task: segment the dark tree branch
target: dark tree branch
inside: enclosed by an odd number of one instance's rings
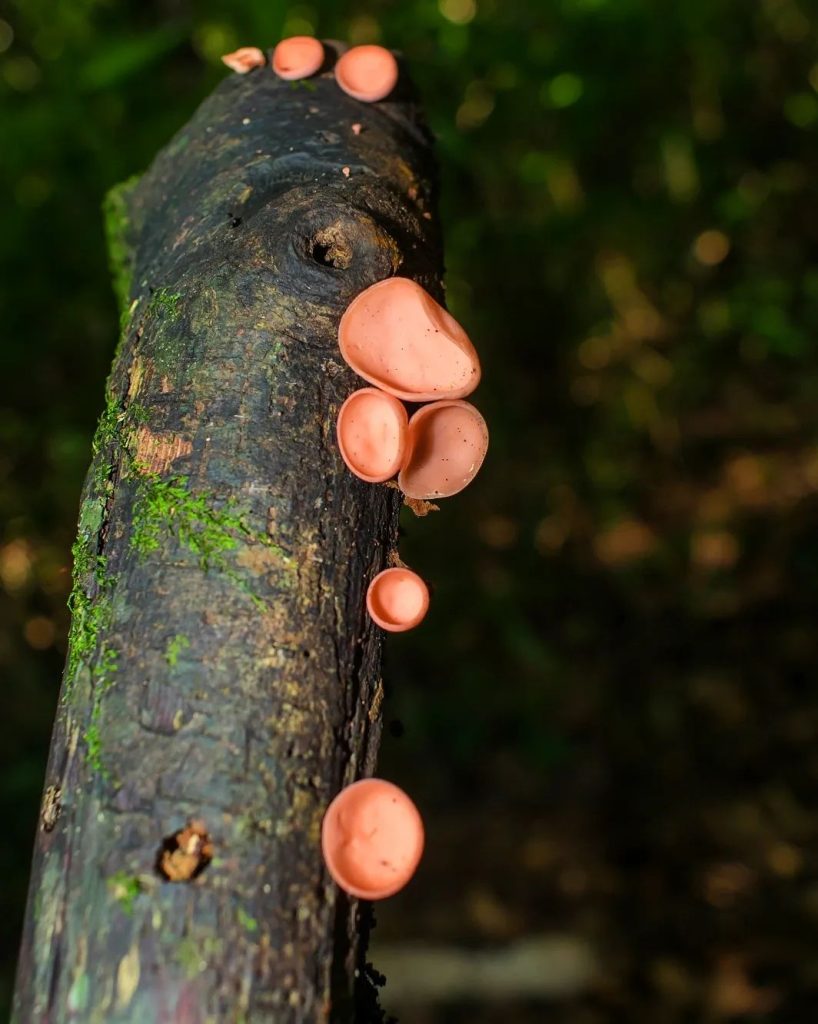
[[[333,439],[337,408],[358,383],[337,354],[336,326],[348,302],[367,285],[395,273],[412,276],[440,298],[441,255],[435,222],[431,144],[404,82],[392,101],[366,107],[340,92],[329,72],[307,83],[284,83],[267,68],[226,79],[139,180],[111,197],[112,254],[126,311],[82,502],[75,562],[71,647],[54,731],[18,975],[15,1009],[18,1022],[306,1022],[346,1018],[360,939],[353,906],[338,897],[322,867],[318,831],[324,808],[341,785],[372,771],[380,734],[380,637],[364,615],[364,587],[396,544],[399,495],[387,487],[362,484],[343,468]]]

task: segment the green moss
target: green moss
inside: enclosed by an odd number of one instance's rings
[[[145,314],[154,318],[155,322],[152,332],[152,340],[150,358],[159,375],[174,379],[179,371],[184,340],[178,329],[174,328],[181,315],[182,294],[166,288],[159,288],[152,295],[145,309]]]
[[[262,610],[266,604],[249,589],[247,582],[237,571],[228,557],[243,543],[257,543],[280,550],[266,534],[254,531],[247,525],[245,518],[236,508],[235,502],[229,500],[219,509],[215,496],[207,492],[192,493],[188,488],[188,478],[181,476],[164,479],[155,474],[139,471],[140,478],[133,510],[131,544],[140,555],[145,556],[161,549],[169,538],[173,538],[187,551],[194,556],[200,568],[205,571],[214,570],[226,576]]]
[[[142,885],[139,878],[120,871],[109,877],[107,883],[112,896],[118,901],[124,913],[128,915],[132,915],[134,903],[137,897],[142,891]]]
[[[90,665],[97,651],[101,635],[111,620],[110,594],[115,579],[107,573],[105,557],[94,555],[88,537],[80,535],[72,547],[73,561],[73,588],[67,604],[72,614],[68,643],[68,654],[66,672],[65,699],[70,696],[78,673],[83,665]],[[103,657],[97,670],[107,671],[102,664],[107,660]]]
[[[102,744],[99,724],[102,710],[102,699],[114,684],[114,678],[117,668],[118,653],[104,643],[98,660],[93,672],[93,700],[89,724],[83,735],[86,747],[86,761],[91,768],[105,778],[109,775],[102,762]]]
[[[147,313],[163,313],[168,319],[173,320],[177,319],[179,315],[179,307],[182,297],[181,293],[173,292],[166,288],[159,288],[153,293],[147,307]]]
[[[88,1001],[90,987],[89,982],[88,975],[83,972],[78,975],[74,980],[68,993],[67,1000],[67,1008],[71,1014],[75,1014],[82,1013],[86,1009]]]
[[[97,541],[104,517],[106,501],[112,488],[111,473],[114,457],[112,447],[118,440],[121,414],[118,402],[109,396],[98,424],[92,444],[94,458],[92,475],[88,484],[89,494],[81,506],[78,536],[72,548],[73,564],[71,593],[67,602],[72,615],[69,633],[69,647],[67,660],[65,694],[69,696],[80,667],[91,662],[97,649],[101,633],[110,621],[110,593],[115,579],[108,573],[106,558],[97,553]]]
[[[118,300],[121,314],[126,314],[130,305],[130,295],[133,267],[134,251],[129,239],[130,219],[128,209],[128,200],[139,180],[140,176],[136,175],[113,187],[107,194],[103,202],[103,212],[113,286]]]
[[[258,922],[241,907],[239,907],[237,911],[237,919],[240,926],[244,928],[249,932],[255,932],[258,928]]]
[[[187,936],[176,945],[176,959],[188,979],[192,979],[205,971],[221,954],[223,945],[221,940],[205,934],[199,941],[193,936]]]
[[[104,496],[110,489],[110,476],[114,461],[113,446],[121,444],[121,423],[124,418],[119,399],[108,390],[106,394],[106,404],[97,426],[92,443],[93,467],[92,485],[98,496]]]
[[[134,509],[132,543],[136,550],[143,555],[159,550],[168,535],[174,535],[183,546],[195,556],[202,569],[225,568],[224,554],[237,548],[239,538],[252,536],[242,517],[228,506],[221,510],[214,509],[212,496],[205,493],[194,494],[188,490],[188,478],[179,476],[163,480],[158,475],[144,473],[141,478]]]
[[[169,640],[165,654],[165,659],[170,667],[176,667],[179,657],[182,651],[190,647],[190,642],[188,638],[181,634],[177,634]]]
[[[147,408],[135,401],[131,401],[128,406],[128,419],[130,424],[137,425],[145,425],[149,422],[150,414]]]

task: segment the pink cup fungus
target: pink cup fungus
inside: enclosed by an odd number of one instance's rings
[[[351,303],[341,318],[338,338],[342,356],[355,372],[370,383],[401,399],[417,402],[465,397],[475,389],[480,379],[480,363],[476,352],[466,333],[456,320],[419,285],[408,278],[394,277],[376,283],[358,295]]]
[[[365,102],[373,102],[383,99],[391,93],[398,81],[398,64],[391,52],[377,45],[364,45],[353,47],[341,56],[335,67],[335,78],[340,88],[355,99]]]
[[[324,47],[319,40],[309,36],[295,36],[283,40],[275,47],[272,59],[272,68],[279,77],[286,80],[298,80],[312,76],[319,70],[324,62]]]
[[[349,895],[368,900],[378,900],[393,895],[405,886],[414,874],[422,855],[424,843],[423,823],[417,808],[407,794],[390,782],[376,778],[369,778],[354,783],[344,788],[331,802],[323,819],[321,840],[325,863],[333,880]]]
[[[266,57],[261,49],[254,47],[242,47],[228,54],[222,56],[221,61],[232,70],[240,74],[246,74],[254,68],[266,65]]]
[[[417,410],[409,421],[407,452],[398,480],[399,486],[406,496],[413,499],[432,499],[452,496],[462,490],[474,479],[482,464],[488,448],[488,430],[484,419],[477,409],[468,402],[459,400],[434,402]]]
[[[385,482],[395,476],[401,466],[406,448],[408,417],[405,407],[398,399],[376,388],[363,388],[350,395],[342,405],[337,418],[337,436],[341,455],[348,468],[361,479],[371,483]]]
[[[429,605],[429,591],[424,581],[415,572],[403,567],[393,567],[383,571],[373,578],[368,588],[366,596],[366,605],[370,616],[380,627],[389,632],[403,632],[418,626],[427,613]]]

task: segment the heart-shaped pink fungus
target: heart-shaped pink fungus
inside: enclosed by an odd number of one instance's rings
[[[298,80],[312,76],[320,69],[324,61],[324,49],[322,44],[319,40],[309,36],[294,36],[283,40],[277,44],[273,52],[272,65],[274,72],[281,78],[287,80]]]
[[[404,887],[414,874],[422,855],[424,843],[424,831],[422,819],[414,803],[399,787],[382,779],[372,778],[358,781],[342,789],[329,806],[323,819],[321,839],[325,863],[334,881],[348,894],[362,899],[375,900],[391,896]]]
[[[240,74],[245,74],[256,67],[264,66],[266,63],[266,57],[261,49],[254,47],[243,47],[221,57],[222,62],[232,70]]]
[[[390,632],[404,632],[418,625],[426,615],[429,605],[429,591],[424,581],[415,572],[403,567],[396,567],[386,569],[374,577],[368,588],[366,596],[366,605],[371,618],[382,628]]]
[[[393,396],[374,388],[362,388],[348,397],[339,410],[337,422],[337,437],[342,458],[348,467],[356,476],[370,483],[377,483],[391,479],[398,471],[402,463],[406,447],[408,416],[404,405]]]
[[[407,497],[417,499],[428,499],[448,497],[460,492],[474,479],[482,464],[488,448],[488,430],[484,419],[477,409],[468,402],[459,400],[434,402],[419,409],[409,420],[407,452],[398,480],[399,486]]]
[[[480,366],[477,354],[469,338],[458,322],[418,284],[406,278],[396,277],[376,283],[358,295],[350,304],[340,320],[339,345],[342,356],[355,372],[366,380],[391,394],[408,401],[426,401],[445,398],[460,398],[471,393],[480,381]]]
[[[341,56],[335,67],[335,78],[340,88],[354,98],[364,102],[373,102],[383,99],[393,91],[398,79],[398,66],[395,58],[390,51],[376,45],[363,45],[354,47]]]

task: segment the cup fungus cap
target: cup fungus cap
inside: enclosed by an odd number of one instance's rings
[[[403,632],[418,626],[427,613],[429,605],[429,592],[426,583],[413,571],[404,567],[393,567],[385,570],[374,577],[368,588],[366,596],[366,604],[370,617],[382,628],[390,632]]]
[[[335,68],[335,78],[340,88],[355,99],[365,102],[373,102],[383,99],[391,93],[398,81],[398,64],[392,53],[385,48],[375,45],[363,45],[351,48],[338,59]]]
[[[348,397],[339,410],[337,422],[337,438],[342,457],[347,466],[356,476],[370,483],[384,482],[395,476],[402,464],[406,448],[408,415],[402,403],[393,396],[375,388],[362,388]]]
[[[378,778],[371,778],[358,781],[342,789],[329,805],[322,823],[322,849],[326,865],[334,881],[348,894],[362,899],[377,900],[393,895],[405,886],[414,874],[423,852],[424,832],[421,816],[409,796],[392,783]]]
[[[312,76],[320,69],[324,61],[324,47],[318,39],[308,36],[293,36],[280,41],[275,48],[272,57],[272,68],[279,77],[286,80],[298,80]]]
[[[256,47],[243,47],[221,57],[222,62],[232,70],[240,74],[246,74],[254,68],[266,65],[266,57],[262,50]]]
[[[434,402],[417,410],[409,421],[406,454],[398,479],[399,487],[408,498],[427,499],[449,497],[464,489],[474,478],[482,465],[488,446],[488,428],[482,416],[474,406],[462,400]]]
[[[480,366],[477,354],[467,334],[454,318],[419,285],[408,278],[394,277],[374,284],[354,298],[341,318],[339,329],[339,346],[343,358],[359,376],[396,397],[415,402],[465,397],[475,389],[480,379]]]

